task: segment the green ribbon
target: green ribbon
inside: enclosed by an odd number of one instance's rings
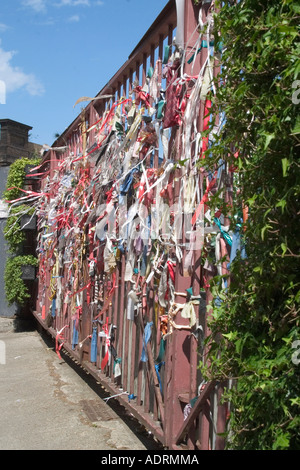
[[[147,74],[147,77],[150,78],[153,76],[154,71],[153,67],[149,67]]]
[[[219,227],[221,234],[225,240],[229,245],[230,246],[232,246],[232,240],[230,236],[227,232],[223,230],[219,219],[215,217],[214,220],[215,224]]]
[[[162,100],[158,102],[157,107],[157,119],[161,119],[163,114],[163,110],[165,103],[165,102],[166,101]]]
[[[115,358],[114,360],[113,373],[114,375],[115,371],[116,364],[121,364],[121,358]]]
[[[166,45],[165,47],[164,54],[163,64],[167,64],[168,62],[169,56],[170,46]]]
[[[198,49],[196,54],[198,54],[202,49],[203,48],[207,48],[208,46],[208,42],[206,40],[202,40],[200,48]],[[193,54],[193,56],[188,60],[188,64],[190,64],[193,60],[195,56],[195,54]],[[214,46],[214,40],[212,40],[209,42],[209,46]],[[222,48],[222,44],[220,44],[218,49],[221,53]]]
[[[157,363],[161,363],[163,359],[165,352],[166,341],[162,338],[161,337],[159,353],[157,358],[155,362]]]

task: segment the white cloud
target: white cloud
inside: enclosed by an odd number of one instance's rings
[[[104,5],[104,0],[94,0],[96,1],[90,0],[58,0],[54,4],[53,0],[49,3],[48,0],[22,0],[22,4],[26,7],[32,8],[36,13],[42,13],[46,12],[47,8],[47,2],[49,6],[60,7],[71,6],[69,7],[83,6],[90,7],[92,4],[96,6],[100,6]]]
[[[22,3],[25,7],[29,7],[33,9],[36,12],[45,12],[46,10],[46,0],[23,0]]]
[[[80,19],[79,15],[74,15],[70,17],[69,17],[67,21],[69,22],[73,22],[73,23],[81,21],[80,20]]]
[[[51,26],[55,24],[56,22],[55,18],[51,17],[50,15],[49,17],[45,18],[45,20],[37,22],[36,24],[42,26]]]
[[[88,0],[73,0],[72,5],[75,6],[80,6],[78,5],[86,6],[90,6],[90,1]]]
[[[25,88],[28,93],[33,96],[36,95],[42,95],[44,92],[44,87],[35,76],[34,74],[28,74],[22,71],[20,67],[15,66],[11,63],[13,58],[16,53],[15,51],[5,51],[0,45],[0,78],[5,84],[7,93],[13,92],[20,89]]]
[[[2,33],[8,30],[9,28],[10,27],[5,24],[1,23],[0,24],[0,32]]]
[[[90,0],[60,0],[60,3],[56,3],[55,6],[59,7],[70,6],[72,7],[77,6],[90,6]]]

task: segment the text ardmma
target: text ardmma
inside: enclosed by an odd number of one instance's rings
[[[144,464],[154,464],[177,465],[184,465],[199,464],[199,462],[196,455],[190,454],[161,454],[163,455],[155,454],[150,454],[152,455],[147,455],[147,456],[144,461]]]

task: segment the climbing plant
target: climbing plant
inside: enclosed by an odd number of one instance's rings
[[[246,252],[246,258],[240,249],[229,267],[226,275],[214,277],[211,281],[213,300],[208,307],[210,334],[206,341],[208,354],[202,370],[207,380],[215,379],[226,384],[224,399],[229,402],[231,411],[227,432],[227,447],[233,449],[300,449],[300,348],[294,350],[300,342],[299,307],[300,298],[299,253],[299,192],[300,186],[299,163],[300,123],[299,114],[300,98],[299,88],[300,54],[299,31],[300,8],[298,3],[291,0],[243,0],[236,2],[226,0],[216,5],[221,9],[214,19],[215,48],[222,47],[220,75],[216,79],[216,92],[213,97],[211,128],[215,139],[205,157],[209,169],[223,162],[229,172],[234,169],[234,191],[229,206],[218,193],[214,196],[212,209],[218,206],[231,220],[231,233],[237,235]],[[214,116],[225,116],[219,135],[215,131],[218,122]]]
[[[3,197],[9,202],[9,213],[4,230],[4,237],[8,244],[8,248],[10,255],[6,262],[4,277],[6,299],[9,306],[15,302],[22,306],[30,296],[28,287],[22,278],[22,266],[29,265],[36,267],[38,262],[37,257],[30,255],[21,255],[23,243],[26,237],[20,226],[20,218],[22,214],[33,215],[35,209],[28,204],[24,204],[13,206],[11,201],[23,196],[22,190],[25,184],[26,171],[29,166],[33,167],[39,164],[40,158],[20,158],[11,165],[9,171],[6,185],[6,189],[3,193]]]
[[[34,166],[39,164],[40,160],[39,158],[19,158],[15,162],[11,164],[9,171],[7,180],[6,189],[3,193],[3,198],[8,201],[13,200],[21,196],[22,191],[21,190],[24,185],[26,174],[26,168],[29,166]]]
[[[29,216],[34,214],[34,208],[23,204],[12,208],[6,222],[4,229],[4,237],[8,244],[8,248],[11,253],[16,253],[21,248],[23,243],[26,239],[24,231],[21,230],[21,215],[26,214]]]
[[[28,287],[22,278],[22,266],[29,266],[38,267],[38,262],[37,258],[31,255],[21,255],[8,258],[5,268],[4,276],[6,297],[9,306],[15,302],[22,306],[30,297],[30,293]]]

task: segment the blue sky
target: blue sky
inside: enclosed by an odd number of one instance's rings
[[[122,65],[143,35],[169,0],[1,0],[0,17],[0,84],[5,83],[6,91],[5,98],[0,94],[0,118],[7,118],[22,122],[33,127],[30,140],[37,143],[50,145],[54,142],[56,133],[62,133],[80,112],[80,105],[73,108],[77,99],[83,96],[95,96]]]

